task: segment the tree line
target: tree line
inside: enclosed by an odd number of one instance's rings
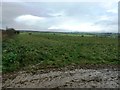
[[[17,31],[13,28],[6,28],[6,30],[2,30],[2,36],[12,36],[20,33],[20,31]]]

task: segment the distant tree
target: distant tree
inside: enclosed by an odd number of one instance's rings
[[[11,36],[15,34],[16,32],[14,28],[6,28],[6,31],[7,35]]]
[[[81,37],[84,37],[84,35],[81,35]]]
[[[29,36],[30,35],[33,33],[29,32]]]
[[[19,34],[20,34],[20,31],[17,31],[14,33]]]

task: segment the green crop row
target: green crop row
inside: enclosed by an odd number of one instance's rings
[[[44,33],[33,33],[30,35],[27,33],[22,34],[21,32],[21,34],[14,36],[15,37],[5,39],[2,44],[2,58],[3,72],[9,72],[21,69],[25,67],[27,67],[31,65],[35,65],[39,64],[39,67],[44,67],[48,66],[55,67],[63,67],[67,65],[72,65],[72,64],[76,65],[85,64],[117,64],[120,62],[118,58],[118,42],[117,38],[107,37],[90,37],[84,36],[86,37],[67,35],[52,34]]]

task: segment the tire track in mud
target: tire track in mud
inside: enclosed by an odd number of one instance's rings
[[[6,79],[3,84],[3,87],[6,88],[10,87],[13,88],[118,88],[119,86],[119,72],[118,70],[106,69],[97,69],[99,70],[93,69],[75,69],[73,70],[57,71],[51,71],[44,73],[37,73],[33,75],[34,74],[24,72],[20,72],[15,78],[11,79]]]

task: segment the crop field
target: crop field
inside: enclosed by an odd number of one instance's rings
[[[82,37],[81,35],[72,35],[67,34],[61,35],[63,34],[45,33],[33,33],[30,35],[27,33],[21,33],[19,34],[9,38],[3,39],[2,46],[2,66],[3,72],[11,72],[17,70],[25,69],[26,68],[30,70],[31,66],[35,65],[34,66],[39,69],[41,68],[58,67],[64,67],[70,65],[78,65],[97,64],[116,64],[120,63],[120,62],[118,59],[118,39],[116,38],[110,37],[106,37],[86,36]]]
[[[2,71],[2,33],[0,31],[0,74]]]

